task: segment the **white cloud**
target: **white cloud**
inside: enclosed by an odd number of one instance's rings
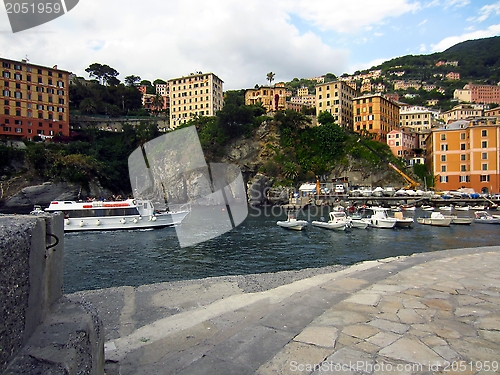
[[[500,1],[498,2],[490,5],[486,5],[482,7],[479,11],[479,15],[476,17],[470,17],[467,21],[478,22],[482,22],[486,20],[492,15],[499,15],[500,13]]]
[[[189,74],[195,71],[214,72],[225,82],[224,89],[251,88],[257,83],[265,83],[268,71],[276,72],[276,81],[321,74],[328,72],[338,73],[346,70],[348,51],[333,49],[311,32],[300,33],[291,23],[287,12],[289,3],[277,1],[271,5],[268,0],[255,0],[248,2],[229,0],[208,0],[204,2],[193,0],[145,0],[139,3],[131,0],[121,0],[119,4],[109,1],[87,0],[81,2],[68,14],[35,29],[35,33],[22,32],[14,34],[0,33],[1,55],[21,60],[27,53],[32,63],[51,66],[58,63],[59,68],[72,71],[87,78],[84,68],[92,63],[97,62],[110,65],[121,73],[120,78],[133,74],[152,80],[159,78],[167,79]]]
[[[470,2],[470,0],[444,0],[443,3],[443,5],[445,9],[452,8],[460,8],[465,6],[469,4]]]
[[[427,49],[425,44],[421,44],[419,50],[420,53],[424,53],[428,50]]]
[[[377,24],[390,17],[397,17],[409,12],[414,12],[420,9],[419,3],[406,0],[352,0],[341,4],[337,1],[311,0],[290,0],[288,9],[293,13],[302,18],[310,22],[323,31],[331,30],[343,33],[347,33],[356,32],[364,28]]]
[[[422,21],[417,25],[418,27],[422,26],[427,23],[427,19],[425,19]]]
[[[440,52],[445,50],[451,47],[456,44],[460,43],[464,41],[477,39],[490,37],[498,35],[500,32],[500,24],[492,25],[484,30],[479,30],[457,36],[454,36],[445,38],[435,45],[431,45],[433,52]]]

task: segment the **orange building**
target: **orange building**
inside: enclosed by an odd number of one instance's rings
[[[32,64],[26,60],[18,61],[0,58],[1,70],[3,81],[0,98],[3,109],[0,113],[0,137],[10,139],[25,139],[32,140],[36,136],[44,139],[59,135],[69,136],[69,72],[61,70],[55,66],[51,68]]]
[[[387,134],[392,131],[398,129],[400,112],[400,106],[383,96],[380,92],[375,94],[370,94],[359,97],[353,99],[354,105],[354,131],[359,132],[367,132],[375,135],[375,139],[385,143],[387,142]]]
[[[464,120],[460,120],[432,130],[428,139],[427,158],[428,167],[433,173],[435,177],[435,188],[439,190],[456,190],[463,187],[473,189],[477,192],[488,193],[500,193],[500,125],[489,125],[479,122],[471,122]]]

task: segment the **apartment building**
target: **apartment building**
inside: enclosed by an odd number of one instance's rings
[[[473,189],[478,192],[489,193],[498,193],[500,189],[500,168],[499,164],[500,158],[500,125],[489,125],[479,122],[472,122],[465,120],[459,120],[432,130],[428,140],[427,157],[428,168],[435,175],[435,187],[440,190],[454,190],[464,187]]]
[[[354,131],[359,132],[367,132],[373,134],[378,141],[383,142],[387,142],[387,134],[394,130],[398,129],[399,123],[399,105],[383,96],[381,93],[376,93],[354,98]]]
[[[185,76],[171,79],[167,82],[170,95],[170,127],[174,128],[188,121],[196,116],[214,116],[223,106],[223,82],[219,77],[212,73],[204,73],[198,72]]]
[[[284,86],[284,83],[278,83],[273,86],[262,86],[258,88],[246,90],[245,95],[245,105],[255,105],[261,103],[267,112],[272,112],[286,109],[286,94],[287,92]]]
[[[168,96],[169,94],[169,87],[168,83],[164,84],[159,84],[159,83],[155,85],[156,94],[160,95],[161,96]]]
[[[33,64],[26,60],[18,61],[0,58],[1,72],[3,80],[0,98],[3,109],[0,113],[0,137],[10,139],[25,139],[32,140],[37,136],[43,139],[49,139],[58,135],[69,136],[69,72],[58,69],[56,65],[52,67],[47,67]]]
[[[330,112],[339,126],[346,127],[353,130],[353,99],[360,93],[344,81],[334,81],[331,82],[320,84],[316,86],[316,115],[324,111]]]
[[[399,129],[395,129],[391,131],[387,134],[387,143],[391,150],[393,154],[397,157],[408,159],[413,157],[415,153],[414,150],[418,148],[418,136],[414,133],[412,129],[408,128],[401,128]]]
[[[309,91],[308,87],[302,87],[297,89],[297,96],[305,96],[309,95]]]
[[[445,123],[449,123],[454,122],[458,120],[463,120],[468,119],[474,117],[481,117],[483,114],[483,109],[480,107],[469,105],[461,104],[463,105],[458,105],[449,110],[444,112],[439,116]]]

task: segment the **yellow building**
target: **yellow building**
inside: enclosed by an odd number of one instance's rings
[[[196,116],[215,116],[216,112],[222,109],[223,105],[223,82],[219,77],[212,73],[205,73],[198,72],[198,73],[183,77],[168,80],[168,91],[170,94],[170,127],[174,128],[188,121]]]
[[[498,193],[500,189],[499,183],[500,171],[499,161],[500,155],[500,125],[487,125],[482,122],[475,122],[460,120],[432,130],[427,142],[427,159],[428,167],[433,173],[435,177],[435,188],[439,190],[456,190],[463,187],[473,189],[477,192],[490,193]]]
[[[318,115],[324,111],[330,112],[338,125],[352,129],[353,127],[353,98],[359,95],[359,92],[353,89],[350,85],[343,81],[336,81],[332,82],[324,83],[316,86],[316,115]]]
[[[25,139],[32,140],[36,136],[46,140],[58,135],[69,136],[69,72],[58,69],[57,66],[49,67],[32,64],[26,60],[18,61],[0,58],[2,81],[2,88],[0,92],[3,108],[0,114],[0,137],[10,139]]]
[[[446,123],[450,123],[459,120],[463,120],[475,117],[479,117],[483,116],[483,110],[481,106],[475,106],[463,104],[462,105],[458,105],[449,110],[442,113],[439,117]]]
[[[258,88],[246,90],[245,95],[245,105],[256,105],[261,103],[267,112],[272,112],[286,109],[286,90],[283,83],[278,83],[272,87],[268,86],[262,86]]]
[[[376,93],[354,98],[354,131],[362,133],[367,132],[375,135],[375,139],[381,142],[387,143],[387,134],[394,130],[398,129],[399,123],[399,105],[383,96],[381,93]]]

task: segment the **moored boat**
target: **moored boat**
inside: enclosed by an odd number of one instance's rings
[[[468,225],[472,224],[473,220],[471,217],[461,217],[456,215],[452,215],[452,219],[451,224],[462,225]]]
[[[320,227],[326,229],[331,229],[336,230],[343,231],[350,228],[351,224],[345,212],[341,211],[333,211],[329,213],[329,218],[330,218],[328,222],[324,221],[312,221],[312,226]]]
[[[396,218],[396,225],[394,226],[401,228],[406,228],[410,227],[413,223],[414,222],[413,218],[405,217],[404,217],[402,212],[395,212],[394,214],[394,218]]]
[[[283,228],[292,230],[296,230],[300,231],[306,228],[308,224],[309,223],[305,220],[298,220],[294,214],[290,212],[289,211],[287,218],[287,220],[281,221],[277,221],[277,225]]]
[[[452,218],[451,216],[446,216],[444,215],[440,212],[432,212],[430,217],[421,217],[417,218],[417,222],[421,224],[436,226],[450,226]]]
[[[168,211],[158,211],[150,200],[142,200],[128,199],[123,201],[94,201],[86,202],[64,201],[52,201],[45,212],[62,212],[64,216],[64,231],[110,230],[160,228],[180,224],[184,218],[188,215],[189,210]]]
[[[393,217],[389,217],[387,214],[388,209],[380,207],[373,207],[369,208],[373,211],[373,213],[370,218],[370,225],[375,228],[394,228],[396,224],[397,220]]]
[[[494,216],[485,211],[478,211],[474,213],[475,217],[474,220],[475,223],[496,224],[500,224],[500,218]]]

